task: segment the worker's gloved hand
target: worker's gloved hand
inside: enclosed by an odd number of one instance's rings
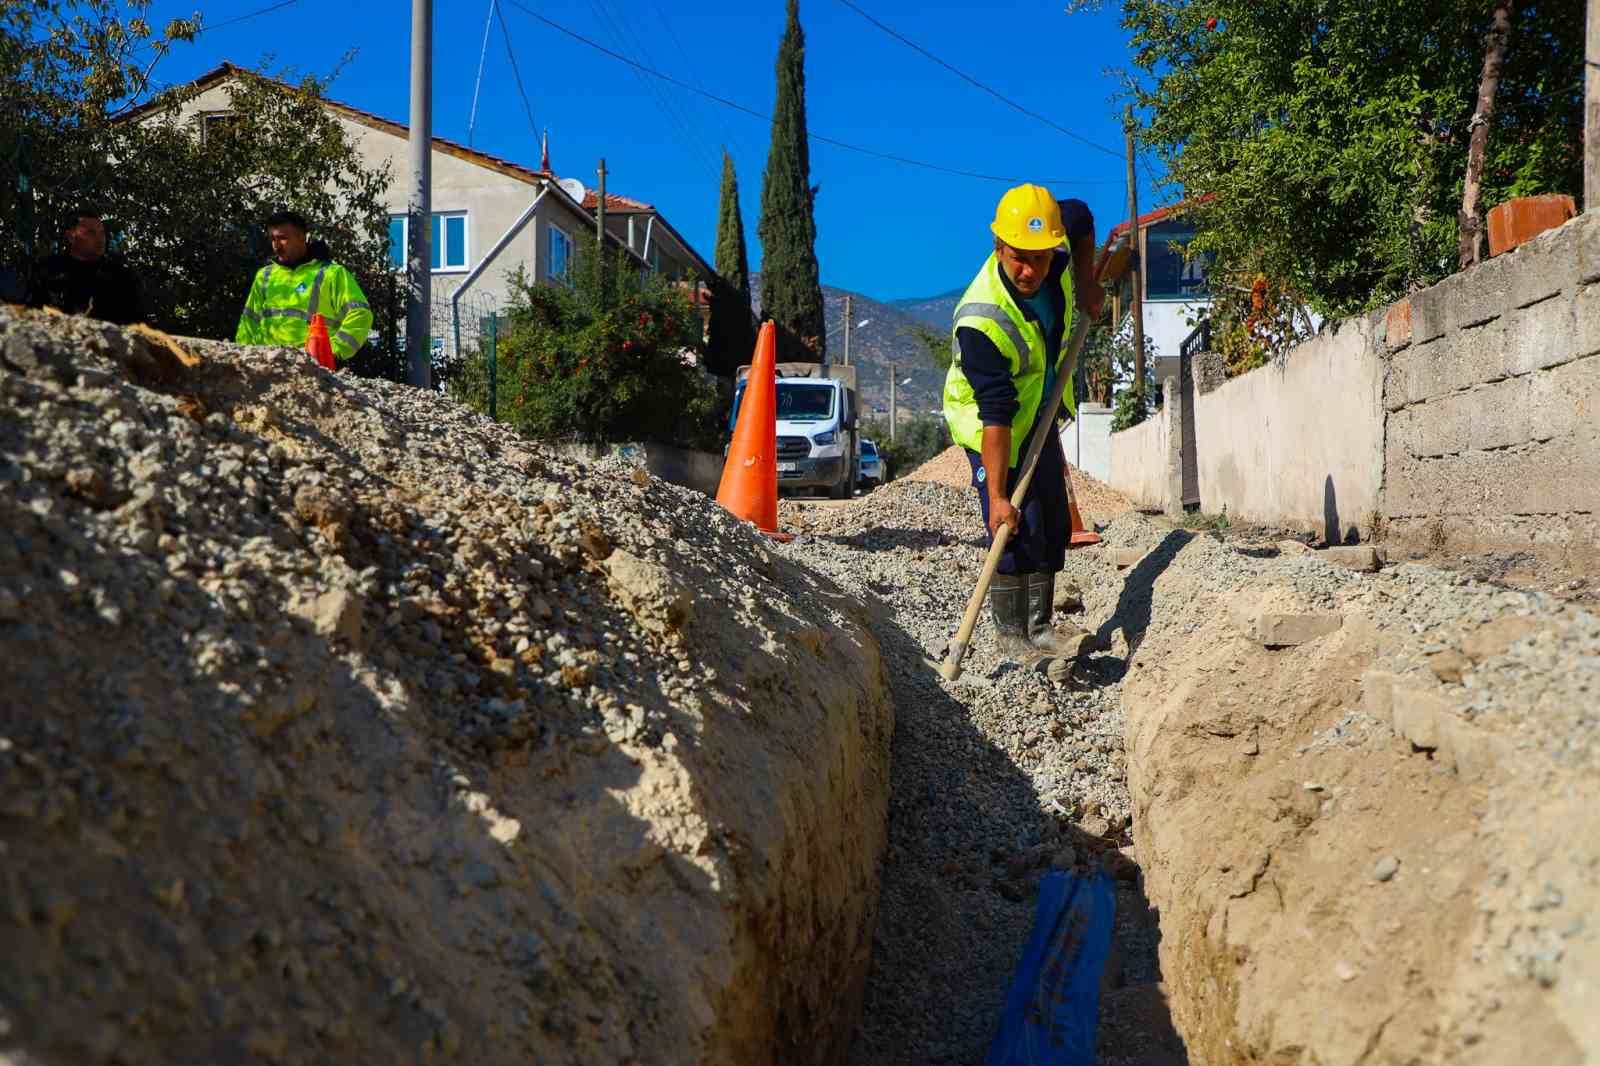
[[[1020,517],[1019,513],[1006,498],[991,498],[989,502],[988,515],[988,527],[991,537],[996,535],[999,527],[1003,524],[1009,527],[1013,536],[1018,532]]]

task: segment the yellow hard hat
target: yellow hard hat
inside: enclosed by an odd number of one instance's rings
[[[1066,238],[1058,204],[1048,189],[1038,185],[1024,184],[1008,190],[999,201],[991,228],[996,237],[1012,247],[1024,250],[1047,250],[1059,246]]]

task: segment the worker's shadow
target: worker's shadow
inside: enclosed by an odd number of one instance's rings
[[[1152,550],[1143,556],[1127,574],[1116,606],[1109,618],[1098,627],[1096,635],[1101,646],[1110,648],[1112,636],[1121,631],[1128,649],[1124,657],[1097,656],[1083,664],[1083,670],[1098,684],[1115,684],[1125,674],[1128,664],[1142,642],[1151,622],[1154,585],[1179,553],[1194,538],[1194,533],[1174,529]]]

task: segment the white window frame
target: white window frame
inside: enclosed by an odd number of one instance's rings
[[[441,246],[440,250],[441,263],[444,264],[444,218],[461,217],[464,223],[464,263],[458,266],[444,265],[430,270],[431,275],[447,275],[464,274],[470,271],[472,260],[472,248],[470,212],[465,210],[451,211],[434,211],[431,216],[441,218]],[[400,263],[395,273],[404,273],[409,255],[410,231],[408,213],[391,212],[388,217],[391,223],[398,220],[402,228],[402,243]]]
[[[547,243],[546,251],[549,261],[547,268],[547,277],[570,288],[573,284],[571,274],[576,248],[576,240],[572,233],[554,222],[549,222],[547,229],[547,242],[553,241],[555,234],[559,233],[566,243],[565,272],[558,274],[552,269],[555,261],[553,248]]]

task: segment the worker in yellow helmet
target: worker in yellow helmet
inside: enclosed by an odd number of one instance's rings
[[[943,391],[944,413],[954,441],[966,450],[990,539],[1002,523],[1013,530],[990,588],[990,605],[1003,654],[1026,661],[1076,650],[1052,625],[1055,574],[1062,569],[1071,531],[1064,481],[1064,458],[1054,426],[1039,425],[1039,407],[1048,399],[1057,376],[1074,372],[1063,357],[1075,312],[1100,316],[1105,296],[1094,274],[1094,219],[1082,200],[1057,201],[1046,188],[1032,184],[1015,187],[1001,197],[992,223],[993,251],[958,303],[953,320],[953,359]],[[1021,462],[1034,432],[1050,432],[1020,511],[1008,502]],[[1065,393],[1064,414],[1075,417],[1075,402],[1070,385]]]
[[[304,217],[293,211],[279,211],[268,218],[267,229],[274,260],[256,273],[236,330],[236,342],[241,344],[304,347],[313,314],[321,314],[328,329],[333,355],[341,363],[351,359],[367,340],[374,319],[368,302],[352,272],[331,260],[329,249],[321,240],[307,240],[308,226]]]

